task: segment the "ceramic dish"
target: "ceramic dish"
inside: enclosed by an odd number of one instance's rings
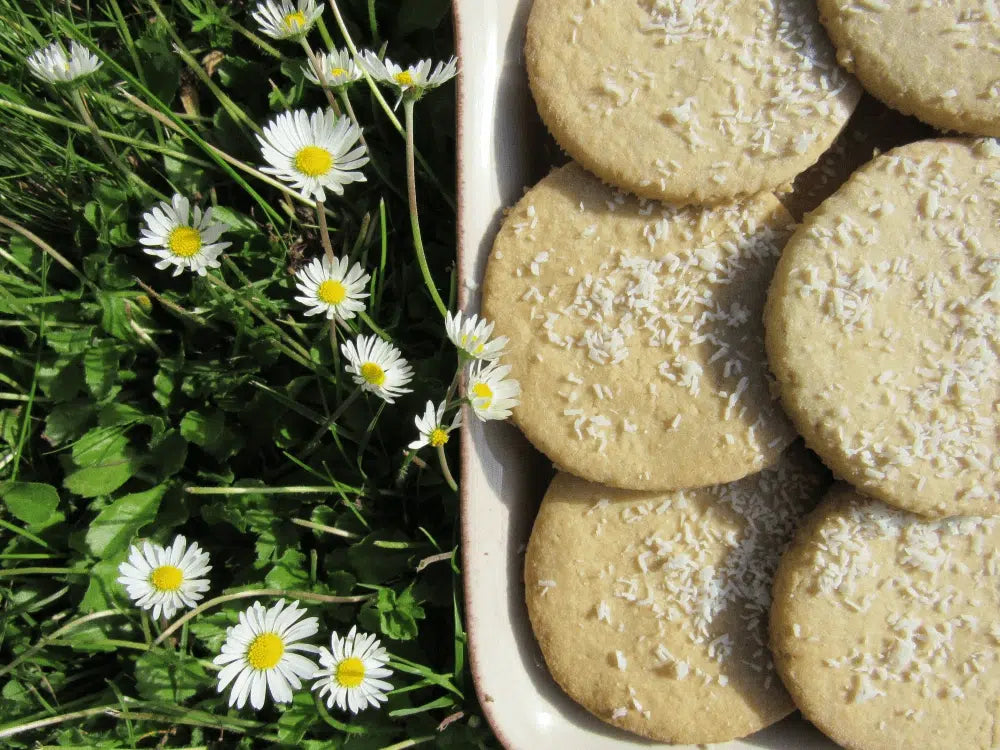
[[[471,418],[462,429],[462,544],[465,587],[465,613],[470,645],[470,661],[477,694],[493,730],[508,750],[562,749],[581,750],[619,750],[656,745],[602,723],[566,697],[549,676],[533,636],[524,602],[522,578],[523,552],[541,498],[553,470],[513,426],[502,422],[483,424]],[[461,309],[479,310],[478,286],[504,208],[513,204],[522,193],[549,170],[545,136],[530,98],[522,53],[524,28],[531,0],[453,0],[457,48],[461,70],[458,82],[458,259]],[[760,748],[815,750],[836,747],[800,718],[792,718],[747,739],[717,746],[729,750]]]

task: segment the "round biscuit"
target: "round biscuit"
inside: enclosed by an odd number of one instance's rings
[[[805,220],[785,247],[770,287],[765,315],[767,352],[786,410],[809,445],[834,472],[872,497],[924,515],[993,514],[1000,512],[1000,228],[1000,147],[995,140],[936,140],[917,142],[893,150],[864,166]]]
[[[641,196],[684,203],[715,203],[779,187],[813,164],[843,128],[860,95],[860,86],[839,67],[812,0],[703,0],[667,3],[660,0],[568,0],[534,0],[528,20],[525,50],[530,87],[543,122],[570,156],[608,182]]]
[[[1000,519],[969,516],[933,521],[864,497],[845,484],[837,485],[805,520],[783,556],[775,576],[770,624],[771,647],[779,674],[802,714],[846,749],[921,748],[940,750],[996,748],[1000,737],[995,715],[1000,695],[1000,565],[996,556],[1000,541]]]
[[[766,367],[761,314],[767,287],[781,248],[791,229],[791,218],[772,194],[761,194],[745,202],[708,208],[682,208],[638,199],[609,187],[573,162],[548,174],[508,213],[497,236],[484,274],[482,310],[495,324],[495,334],[510,338],[503,360],[523,389],[512,417],[531,442],[560,468],[589,480],[627,489],[675,489],[734,481],[773,462],[796,435],[778,405]]]
[[[946,2],[890,2],[886,0],[819,0],[820,17],[837,49],[840,62],[858,78],[867,91],[891,107],[941,129],[979,135],[1000,136],[1000,13],[992,0],[950,0]]]
[[[601,720],[647,737],[674,743],[722,742],[750,734],[783,718],[794,708],[773,669],[766,642],[772,575],[799,519],[821,496],[827,478],[819,462],[797,444],[771,469],[728,485],[667,493],[617,491],[564,474],[556,475],[541,505],[525,555],[526,600],[531,623],[552,676],[567,694]]]

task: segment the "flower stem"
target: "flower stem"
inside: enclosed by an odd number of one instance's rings
[[[101,291],[68,260],[50,245],[29,230],[5,216],[0,215],[0,225],[6,226],[21,235],[48,255],[56,262],[76,277],[81,283],[97,292]]]
[[[23,724],[11,726],[0,730],[0,738],[4,738],[28,731],[64,722],[107,713],[117,708],[119,704],[108,704],[74,712],[59,715]]]
[[[321,242],[327,259],[332,265],[335,260],[335,255],[329,235],[328,223],[327,222],[324,202],[321,200],[316,200],[316,212]]]
[[[362,128],[355,113],[349,97],[345,88],[340,88],[338,93],[345,110],[351,120],[359,128],[359,141],[369,155],[371,154],[364,136]]]
[[[336,494],[345,488],[333,486],[300,486],[266,487],[249,486],[245,487],[218,487],[190,486],[184,488],[185,493],[196,495],[232,495],[253,494],[268,495],[291,494]]]
[[[97,620],[121,614],[116,610],[102,610],[76,619],[59,628],[41,639],[36,643],[15,657],[7,664],[0,669],[0,677],[8,673],[54,640],[58,639],[63,634],[81,625]]]
[[[310,354],[297,340],[292,337],[249,301],[241,296],[221,278],[206,272],[204,278],[214,285],[229,293],[255,317],[278,334],[285,343],[286,347],[295,352],[303,360],[308,363],[310,359]]]
[[[406,128],[406,163],[407,187],[412,235],[418,262],[424,281],[442,317],[447,314],[447,309],[436,288],[427,263],[421,235],[416,194],[414,154],[414,124],[413,117],[414,99],[404,98],[403,104],[404,108]]]
[[[447,459],[444,445],[438,445],[437,449],[439,460],[444,478],[450,488],[454,491],[458,490],[457,484],[450,470]]]
[[[403,136],[404,129],[364,65],[361,64],[361,56],[348,30],[339,10],[336,0],[328,0],[338,26],[348,48],[351,52],[359,66],[372,92],[386,116],[395,129]],[[454,198],[442,185],[426,160],[419,152],[415,152],[416,158],[432,183],[439,191],[451,209],[455,210],[456,206]]]
[[[308,444],[304,448],[303,453],[310,454],[324,434],[359,396],[361,392],[361,388],[357,387],[348,396],[322,424]]]
[[[136,175],[121,159],[114,151],[102,135],[88,108],[79,88],[74,88],[71,93],[71,98],[78,113],[100,149],[113,165],[122,173],[126,180],[134,183],[155,196],[161,200],[167,200],[166,195],[149,185]]]
[[[175,621],[158,636],[153,645],[158,645],[186,623],[201,613],[226,602],[247,598],[264,597],[287,597],[295,599],[303,599],[317,602],[347,604],[361,603],[370,600],[374,595],[342,596],[334,596],[302,591],[288,591],[280,589],[254,589],[221,595],[212,599],[187,612],[184,616]]]
[[[340,115],[340,108],[328,84],[326,73],[323,69],[319,59],[313,50],[306,37],[302,36],[300,42],[310,62],[312,68],[318,79],[330,106],[336,115]]]
[[[51,567],[25,567],[21,568],[0,569],[0,578],[14,577],[22,575],[89,575],[88,571],[76,570],[71,568]]]
[[[312,530],[321,532],[350,539],[357,539],[361,537],[358,534],[332,526],[317,523],[303,519],[295,518],[291,518],[292,523]]]

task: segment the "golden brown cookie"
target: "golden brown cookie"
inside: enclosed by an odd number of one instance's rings
[[[544,498],[529,542],[525,563],[526,600],[532,625],[552,676],[573,699],[604,721],[651,738],[678,743],[719,742],[748,735],[782,718],[794,709],[773,668],[767,646],[767,625],[772,574],[800,516],[816,502],[826,482],[821,465],[800,446],[793,447],[773,468],[731,484],[671,493],[639,493],[608,489],[565,474],[557,475]]]
[[[821,19],[836,46],[840,63],[856,75],[867,91],[895,109],[942,129],[980,135],[1000,136],[1000,11],[994,0],[949,0],[945,2],[905,2],[886,0],[818,0]]]
[[[773,462],[796,435],[772,395],[765,362],[761,316],[767,286],[781,247],[790,231],[791,218],[772,194],[713,208],[683,208],[640,200],[610,188],[574,163],[551,172],[508,213],[489,258],[483,286],[483,312],[510,341],[504,357],[522,388],[521,402],[512,416],[531,442],[561,468],[586,479],[628,489],[675,489],[737,480]]]
[[[860,86],[836,64],[834,51],[819,23],[815,4],[809,0],[701,0],[697,2],[664,2],[660,0],[534,0],[528,22],[525,50],[530,86],[540,114],[556,141],[578,162],[612,184],[644,197],[687,203],[713,203],[777,188],[814,163],[844,126],[860,95]]]
[[[963,517],[933,521],[865,498],[846,485],[838,485],[804,523],[782,559],[775,579],[770,634],[775,663],[786,686],[802,714],[844,747],[862,749],[909,748],[983,750],[1000,745],[997,707],[1000,702],[1000,563],[1000,519]]]
[[[807,442],[833,471],[866,493],[888,503],[926,515],[989,514],[1000,512],[1000,165],[1000,147],[995,140],[940,140],[917,142],[886,153],[853,174],[849,181],[806,218],[785,248],[771,285],[766,313],[767,351],[787,412]]]

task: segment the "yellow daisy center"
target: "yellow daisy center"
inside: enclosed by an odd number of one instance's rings
[[[481,399],[485,399],[485,402],[481,405],[485,408],[489,408],[494,394],[491,388],[485,383],[480,382],[473,385],[472,390],[475,397]]]
[[[285,650],[284,643],[280,636],[272,632],[259,634],[250,644],[246,657],[249,664],[254,670],[268,670],[274,668],[280,660]]]
[[[431,431],[429,438],[429,442],[432,447],[438,447],[447,443],[449,439],[448,433],[440,427],[438,427]]]
[[[414,80],[412,75],[408,70],[404,70],[394,76],[394,79],[399,86],[414,86]]]
[[[290,30],[298,30],[303,28],[306,24],[306,19],[305,14],[301,11],[295,11],[286,15],[283,20],[285,27]]]
[[[384,371],[378,364],[371,362],[365,362],[360,369],[360,373],[364,380],[370,384],[377,386],[381,386],[385,382],[386,376]]]
[[[317,296],[319,300],[327,304],[337,305],[343,302],[347,295],[346,289],[341,282],[334,280],[325,280],[317,287]]]
[[[171,565],[164,565],[154,569],[151,573],[149,579],[150,584],[158,591],[177,591],[180,587],[183,581],[183,572],[178,568]]]
[[[311,177],[315,177],[323,175],[330,171],[333,161],[331,153],[327,150],[317,146],[309,145],[301,149],[296,155],[294,161],[294,165],[299,172]]]
[[[347,70],[341,67],[331,68],[330,75],[333,79],[347,74]]]
[[[337,665],[336,670],[335,679],[340,686],[348,688],[357,688],[363,681],[365,674],[365,670],[363,662],[358,657],[350,657],[343,660]]]
[[[168,247],[174,255],[185,258],[189,258],[195,255],[200,251],[202,243],[200,232],[195,228],[188,226],[179,226],[172,230],[168,238]]]

